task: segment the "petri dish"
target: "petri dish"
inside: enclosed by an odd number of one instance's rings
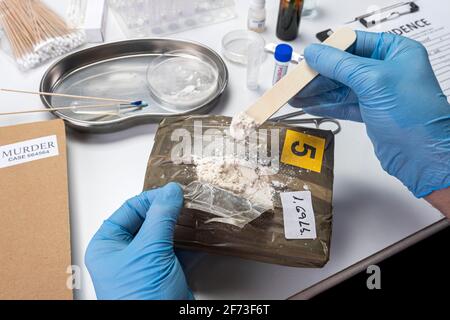
[[[219,74],[218,68],[210,58],[196,51],[184,50],[176,50],[165,53],[152,61],[148,68],[147,75],[147,82],[152,95],[166,109],[172,111],[182,111],[200,105],[209,99],[214,95],[218,86]]]
[[[248,60],[248,48],[251,43],[255,43],[263,49],[265,45],[265,41],[263,37],[257,33],[249,30],[235,30],[228,33],[223,37],[222,42],[222,48],[224,56],[229,60],[233,62],[241,64],[246,65]]]

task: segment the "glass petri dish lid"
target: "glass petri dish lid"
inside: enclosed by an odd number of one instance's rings
[[[257,33],[249,30],[245,30],[235,30],[228,33],[223,37],[222,42],[222,48],[224,56],[229,60],[233,62],[241,64],[246,65],[248,60],[248,48],[250,44],[254,44],[260,46],[264,51],[265,41],[263,37]]]
[[[172,111],[182,111],[202,104],[211,98],[215,93],[218,86],[219,72],[217,65],[208,57],[200,52],[191,50],[177,50],[167,52],[152,61],[148,68],[147,75],[147,80],[149,88],[154,99],[160,103],[165,108]]]

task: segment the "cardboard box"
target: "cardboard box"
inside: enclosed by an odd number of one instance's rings
[[[100,43],[104,41],[105,37],[105,32],[107,17],[108,10],[107,9],[107,4],[105,0],[87,0],[84,24],[82,26],[86,33],[86,38],[89,43]]]
[[[2,264],[0,268],[0,299],[73,299],[72,291],[67,285],[70,281],[71,252],[70,239],[66,149],[65,127],[62,120],[50,121],[0,128],[0,260]]]

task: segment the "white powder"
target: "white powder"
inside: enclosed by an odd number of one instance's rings
[[[235,116],[232,120],[230,127],[230,135],[236,140],[241,140],[245,139],[245,137],[249,136],[252,132],[256,130],[258,126],[255,119],[254,119],[244,112],[242,112]]]
[[[286,186],[286,184],[282,182],[278,181],[272,181],[272,185],[273,187],[281,189],[281,188],[285,188]]]
[[[261,206],[268,209],[273,209],[273,199],[274,190],[271,185],[267,176],[261,175],[257,167],[247,161],[229,157],[231,158],[208,157],[195,161],[198,180],[202,183],[209,184],[231,192],[241,197],[249,200],[252,204]]]

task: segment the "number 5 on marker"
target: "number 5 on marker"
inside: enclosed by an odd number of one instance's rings
[[[281,160],[283,163],[306,169],[320,173],[322,169],[322,164],[326,141],[325,139],[291,130],[286,130],[286,137],[282,153]]]

